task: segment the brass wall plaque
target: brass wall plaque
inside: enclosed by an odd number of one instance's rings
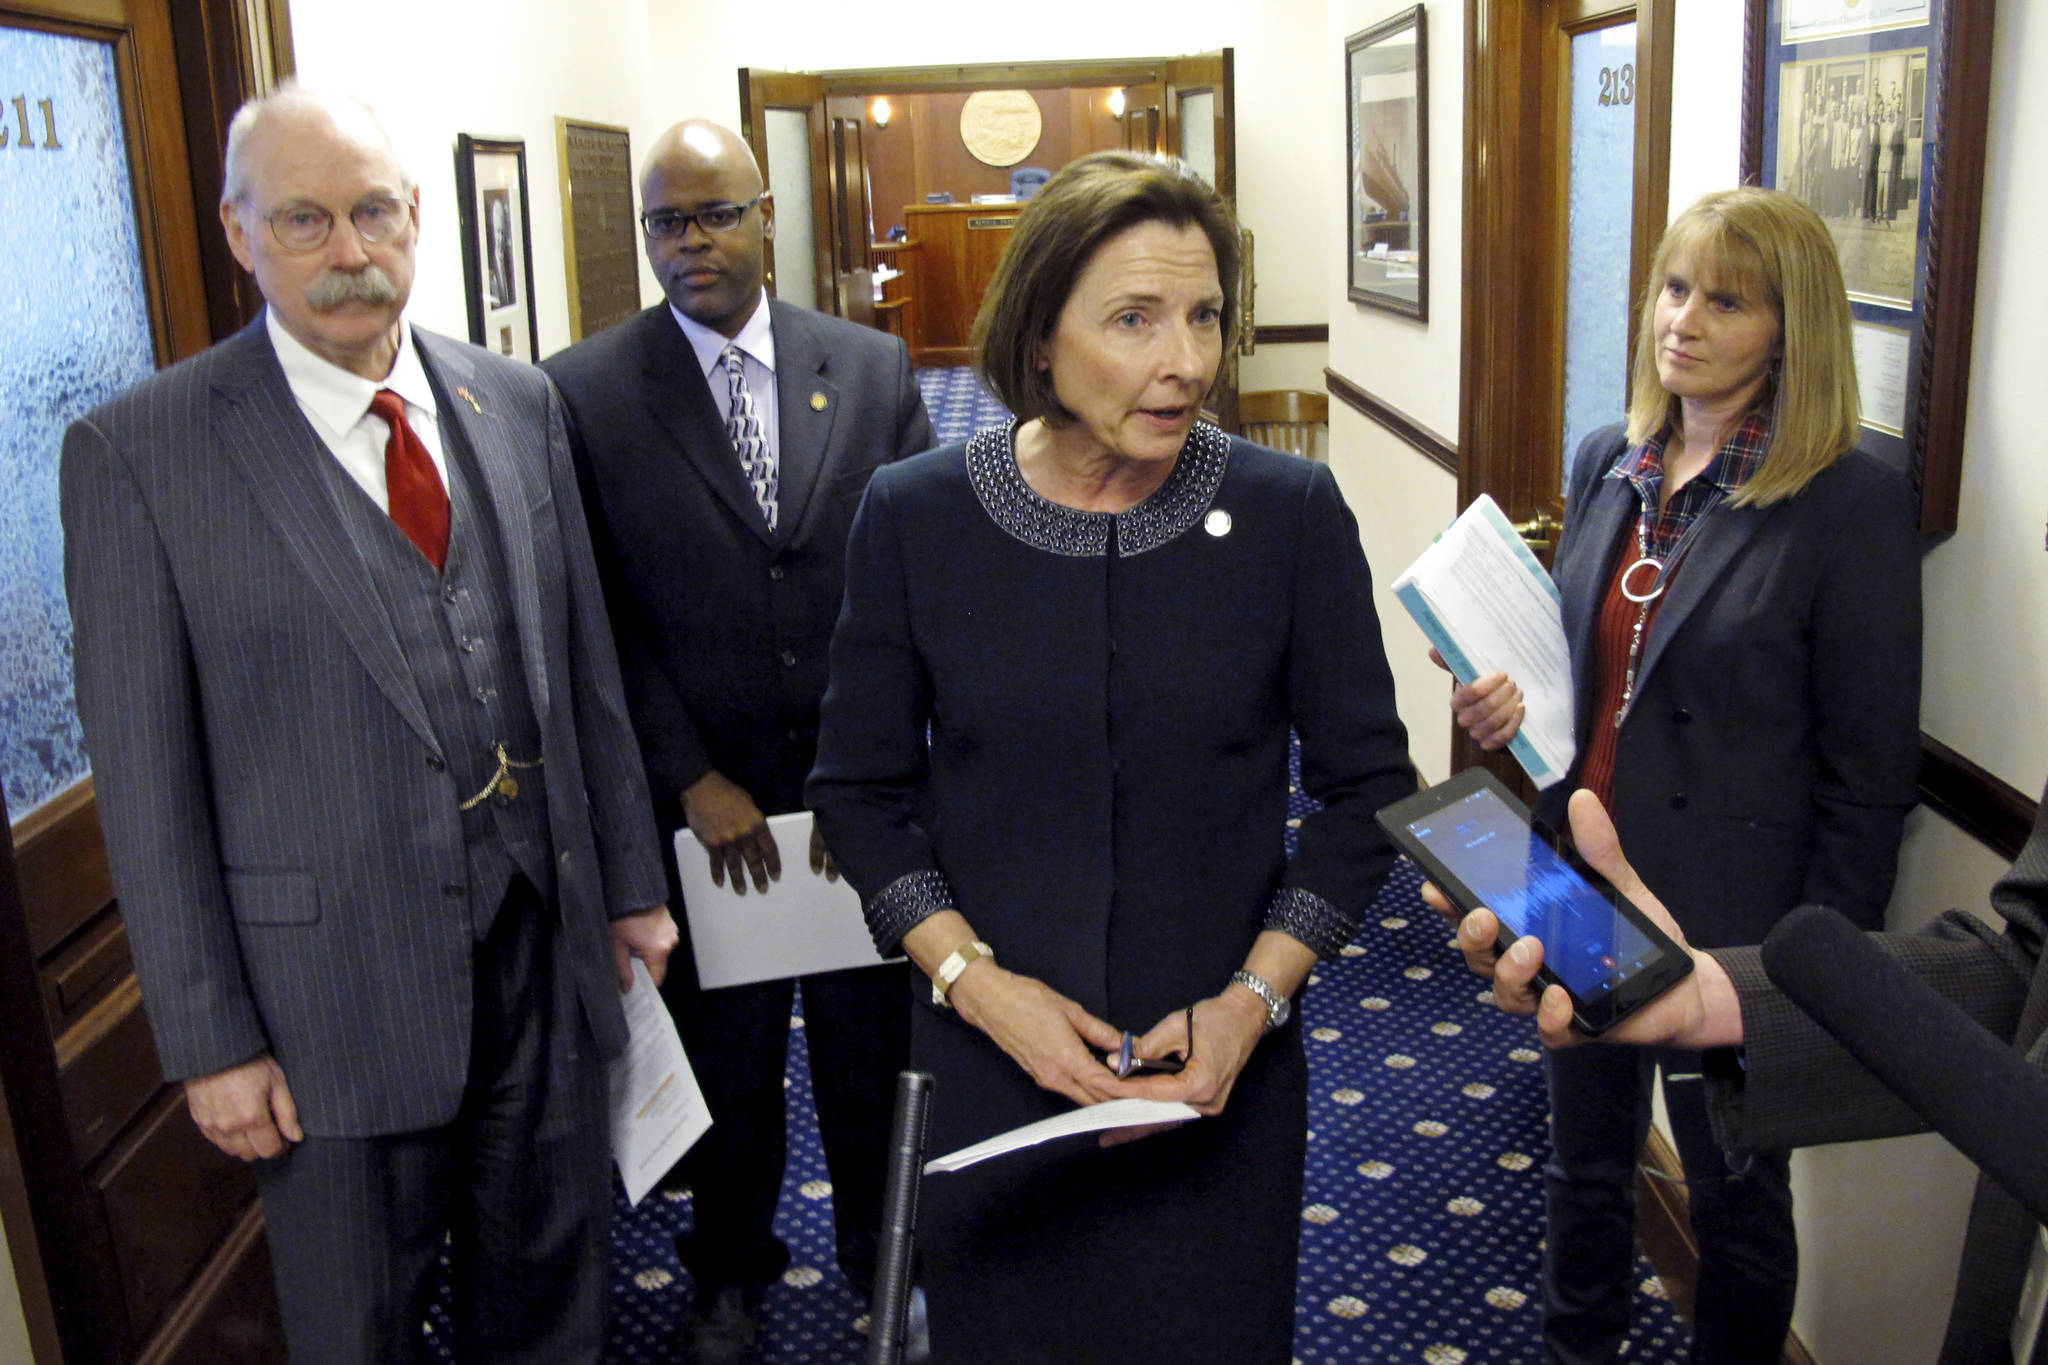
[[[640,296],[631,157],[627,128],[556,117],[571,339],[580,340],[640,311]]]
[[[1004,167],[1018,164],[1034,150],[1042,132],[1042,116],[1036,101],[1027,90],[992,91],[983,90],[970,95],[961,112],[959,124],[962,141],[970,153],[989,166]]]

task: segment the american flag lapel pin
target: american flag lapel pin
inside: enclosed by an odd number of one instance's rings
[[[456,391],[457,395],[468,403],[476,414],[481,415],[482,411],[480,404],[466,387],[457,387]]]

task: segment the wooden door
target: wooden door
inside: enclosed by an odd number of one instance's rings
[[[827,99],[828,139],[828,201],[832,227],[831,252],[839,315],[866,325],[875,325],[875,303],[872,279],[873,216],[864,135],[866,107],[859,97],[834,96]]]
[[[1624,367],[1647,267],[1665,222],[1669,161],[1672,0],[1520,0],[1478,6],[1475,29],[1467,34],[1463,339],[1460,412],[1459,507],[1489,493],[1513,520],[1530,526],[1529,539],[1547,561],[1563,511],[1570,264],[1575,251],[1568,211],[1573,180],[1571,95],[1574,55],[1623,24],[1636,26],[1627,87],[1629,182],[1626,298],[1603,330],[1620,339]],[[1503,754],[1483,756],[1452,728],[1452,770],[1483,761],[1511,784],[1524,782],[1518,766]],[[1608,380],[1610,390],[1625,396],[1625,369]],[[1619,402],[1607,421],[1623,416]]]
[[[112,889],[69,678],[70,623],[57,573],[56,464],[64,424],[162,365],[198,351],[242,316],[233,281],[203,263],[219,187],[217,134],[255,71],[245,39],[275,12],[259,0],[145,0],[0,0],[0,67],[14,80],[0,92],[9,213],[0,233],[0,286],[26,317],[0,361],[0,388],[23,399],[9,406],[0,456],[14,494],[0,510],[8,561],[37,567],[0,581],[0,607],[12,624],[0,652],[38,641],[42,667],[15,655],[0,662],[16,689],[0,719],[1,819],[13,811],[0,857],[0,1069],[8,1102],[0,1117],[0,1207],[35,1362],[266,1362],[283,1356],[260,1216],[249,1171],[205,1142],[185,1113],[180,1087],[163,1084]]]
[[[836,314],[844,313],[834,264],[834,234],[826,94],[823,81],[816,75],[741,67],[739,77],[743,134],[756,157],[775,204],[775,237],[766,244],[767,285],[776,298],[804,307]]]
[[[1234,50],[1228,49],[1172,59],[1163,65],[1164,113],[1163,150],[1183,159],[1205,178],[1234,210],[1235,206],[1234,101]],[[1238,365],[1235,351],[1226,355],[1206,404],[1226,430],[1237,430]],[[1237,299],[1239,320],[1247,320],[1254,285],[1251,234],[1241,233],[1242,274]],[[1241,346],[1249,341],[1249,327],[1242,329]]]

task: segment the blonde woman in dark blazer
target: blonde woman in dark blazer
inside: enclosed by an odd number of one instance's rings
[[[1920,565],[1908,487],[1898,474],[1854,449],[1860,419],[1848,306],[1834,246],[1818,215],[1789,194],[1748,187],[1706,195],[1671,224],[1654,262],[1642,308],[1628,422],[1589,435],[1572,462],[1566,523],[1555,565],[1572,655],[1579,757],[1572,779],[1553,788],[1539,809],[1558,828],[1571,790],[1593,789],[1697,946],[1757,943],[1779,917],[1805,901],[1832,905],[1868,927],[1879,923],[1892,888],[1903,817],[1915,800],[1920,666]],[[1672,1128],[1685,1165],[1701,1259],[1695,1326],[1700,1361],[1775,1360],[1791,1319],[1797,1266],[1786,1158],[1760,1159],[1738,1176],[1721,1157],[1706,1123],[1696,1053],[1586,1050],[1550,1058],[1555,1151],[1548,1169],[1545,1353],[1553,1361],[1611,1360],[1628,1327],[1635,1160],[1648,1122],[1650,1063],[1661,1061]],[[1511,740],[1523,716],[1519,689],[1498,673],[1453,693],[1457,722],[1487,749]]]

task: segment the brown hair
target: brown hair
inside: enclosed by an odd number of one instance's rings
[[[1241,255],[1237,225],[1229,207],[1208,183],[1178,159],[1121,151],[1105,151],[1077,158],[1054,176],[1024,208],[981,302],[971,335],[974,366],[991,392],[1021,420],[1041,419],[1056,427],[1074,419],[1055,396],[1050,375],[1038,362],[1081,272],[1105,242],[1139,224],[1157,221],[1176,227],[1198,226],[1214,251],[1223,298],[1222,325],[1225,353],[1235,339]]]
[[[1860,427],[1860,410],[1847,297],[1835,245],[1818,213],[1792,195],[1770,189],[1743,187],[1707,194],[1671,222],[1654,257],[1641,307],[1628,416],[1628,441],[1641,442],[1679,419],[1679,401],[1665,390],[1658,375],[1655,315],[1659,296],[1675,264],[1686,263],[1697,287],[1720,289],[1766,303],[1779,319],[1779,370],[1758,403],[1776,402],[1774,436],[1759,468],[1733,502],[1764,507],[1797,494],[1814,476],[1855,447]]]

